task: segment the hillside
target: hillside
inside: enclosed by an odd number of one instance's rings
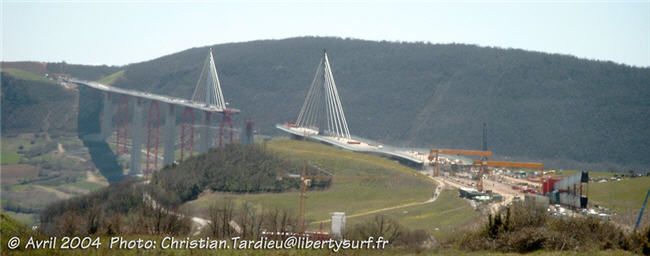
[[[4,68],[1,75],[2,91],[1,99],[2,103],[2,130],[3,136],[20,133],[41,132],[47,132],[56,134],[73,133],[76,131],[77,106],[77,93],[73,90],[67,89],[59,85],[53,81],[49,80],[38,74],[18,69],[8,68]]]
[[[253,211],[263,214],[283,213],[289,219],[295,219],[298,211],[298,200],[297,179],[286,174],[294,174],[302,168],[298,164],[307,161],[314,166],[318,166],[325,174],[320,173],[312,168],[308,168],[307,173],[315,177],[307,194],[305,218],[314,231],[322,221],[326,228],[332,211],[343,211],[348,215],[347,222],[350,227],[378,214],[386,214],[409,228],[426,230],[440,239],[461,228],[466,228],[476,221],[479,215],[465,200],[458,198],[456,190],[444,190],[439,198],[434,201],[430,200],[437,185],[433,180],[395,162],[380,157],[344,151],[317,143],[278,139],[269,141],[265,149],[260,146],[231,146],[191,158],[175,167],[168,167],[155,174],[150,183],[128,182],[115,183],[89,194],[51,204],[40,215],[44,233],[66,232],[56,228],[64,225],[68,216],[76,216],[82,220],[71,227],[82,233],[95,225],[94,232],[103,233],[117,226],[129,234],[158,234],[130,223],[141,218],[155,220],[155,216],[141,217],[148,203],[143,203],[143,192],[151,196],[159,204],[186,214],[209,219],[212,208],[231,205],[235,208],[246,207],[247,211]],[[122,220],[112,220],[114,214],[120,215]],[[272,190],[256,191],[266,187],[270,186]],[[187,194],[187,188],[197,194]],[[322,184],[331,180],[329,187]],[[258,170],[254,174],[249,170]]]
[[[224,192],[246,193],[279,192],[299,189],[299,179],[286,178],[290,175],[299,175],[303,170],[303,165],[287,161],[265,150],[261,146],[253,145],[230,144],[223,148],[213,149],[206,153],[188,159],[176,165],[168,166],[153,174],[151,184],[157,185],[177,196],[183,202],[196,199],[199,194],[205,190]],[[310,184],[310,189],[326,189],[331,184],[331,176],[311,166],[305,166],[306,175],[322,176],[322,178],[314,179]]]
[[[346,226],[351,227],[380,214],[389,216],[408,228],[425,230],[439,239],[443,239],[463,228],[468,228],[480,215],[464,200],[459,198],[456,190],[444,190],[434,203],[429,202],[437,185],[434,181],[395,162],[380,157],[346,151],[318,143],[280,139],[275,139],[268,142],[268,150],[294,161],[310,161],[334,173],[331,187],[325,190],[316,190],[307,192],[305,219],[311,223],[311,230],[319,230],[321,223],[326,230],[331,212],[346,212]],[[184,204],[183,209],[207,218],[210,205],[222,205],[232,199],[237,205],[248,204],[257,209],[271,210],[276,209],[288,209],[294,214],[298,212],[299,199],[297,190],[279,193],[236,194],[232,193],[204,193],[197,199]]]
[[[2,93],[1,97],[2,111],[2,130],[3,136],[35,132],[49,132],[55,135],[76,133],[78,102],[78,94],[73,86],[66,87],[59,85],[57,81],[46,78],[46,74],[54,78],[58,74],[64,73],[76,77],[91,80],[96,80],[118,71],[117,67],[80,65],[61,63],[19,62],[1,62],[0,66],[2,71],[1,76]]]
[[[114,85],[189,98],[209,47],[214,51],[225,97],[232,106],[243,110],[242,117],[254,119],[258,130],[266,134],[278,134],[273,124],[295,120],[324,47],[328,51],[351,132],[356,135],[403,146],[480,148],[482,122],[488,124],[489,146],[501,155],[546,161],[547,165],[567,167],[582,163],[595,163],[597,168],[648,166],[650,149],[649,117],[650,109],[650,69],[632,67],[606,62],[585,60],[569,56],[510,49],[489,48],[454,44],[443,45],[418,43],[379,42],[331,38],[305,38],[268,40],[226,44],[195,48],[152,60],[127,66],[123,75]]]

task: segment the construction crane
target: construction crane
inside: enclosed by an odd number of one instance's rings
[[[291,178],[300,178],[299,208],[298,221],[298,229],[299,227],[298,233],[304,233],[306,229],[305,224],[305,207],[307,196],[307,187],[311,186],[312,180],[322,180],[323,176],[319,173],[324,172],[331,176],[331,173],[328,172],[317,167],[318,171],[318,175],[307,175],[307,169],[308,165],[306,161],[300,175],[291,174],[286,177]]]
[[[492,156],[492,151],[476,150],[450,149],[435,149],[435,148],[430,151],[428,158],[431,163],[434,167],[433,174],[434,177],[440,175],[439,164],[438,162],[440,154],[455,155],[472,156],[480,156],[482,160]]]
[[[307,176],[306,174],[307,164],[305,163],[304,167],[301,174],[300,178],[299,211],[299,218],[298,222],[299,226],[299,233],[303,233],[305,230],[305,217],[304,219],[305,211],[305,202],[307,197],[306,193],[307,187],[311,185],[311,177]]]
[[[487,167],[494,167],[517,168],[521,168],[543,170],[544,168],[543,163],[533,162],[520,162],[498,161],[490,161],[474,160],[474,166],[480,167],[478,177],[477,188],[479,191],[483,191],[483,185],[482,176],[488,172]]]

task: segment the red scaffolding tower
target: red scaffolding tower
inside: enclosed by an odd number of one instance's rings
[[[224,126],[228,125],[229,133],[229,143],[233,143],[233,129],[232,116],[232,112],[228,109],[224,109],[222,120],[220,124],[219,131],[219,147],[221,147],[225,144],[223,144],[224,138]]]
[[[184,155],[186,150],[187,150],[190,157],[192,155],[194,139],[194,125],[195,117],[192,108],[186,107],[183,114],[183,123],[181,129],[181,137],[180,141],[181,147],[180,157],[181,161],[184,159]]]

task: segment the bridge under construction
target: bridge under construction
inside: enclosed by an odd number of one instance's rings
[[[99,141],[107,141],[114,137],[117,156],[130,155],[129,175],[136,175],[147,174],[157,170],[162,166],[172,164],[177,158],[176,152],[180,149],[180,161],[192,155],[194,151],[202,153],[208,151],[210,147],[221,146],[234,140],[232,116],[239,113],[239,109],[229,108],[224,98],[211,49],[204,64],[193,94],[191,100],[114,87],[95,82],[70,78],[65,81],[102,92],[103,100],[100,121],[100,133],[88,135],[83,139]],[[220,114],[221,118],[217,129],[216,120]],[[177,116],[182,110],[181,121]],[[164,147],[160,150],[161,139]],[[144,154],[144,170],[142,167]],[[217,137],[214,130],[218,130]],[[162,165],[158,164],[161,159]]]
[[[429,162],[427,151],[401,148],[383,145],[369,140],[351,135],[334,78],[327,52],[325,50],[316,70],[314,77],[296,121],[293,123],[277,124],[276,128],[290,134],[296,138],[306,139],[324,143],[348,150],[385,156],[411,165],[422,166]]]

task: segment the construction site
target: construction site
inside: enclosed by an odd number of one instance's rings
[[[229,107],[224,97],[211,49],[205,60],[191,100],[177,98],[118,88],[102,84],[67,77],[58,82],[78,85],[101,96],[100,115],[90,115],[97,130],[79,132],[82,140],[110,144],[125,176],[131,176],[148,184],[165,168],[173,168],[228,147],[232,144],[261,145],[282,156],[300,162],[301,168],[288,168],[276,173],[277,182],[294,182],[298,185],[285,193],[281,190],[261,190],[274,193],[246,193],[231,194],[239,205],[252,205],[261,209],[281,206],[296,212],[295,221],[286,215],[280,228],[259,230],[255,237],[276,240],[291,237],[305,237],[315,240],[344,239],[352,228],[358,229],[374,216],[390,215],[406,223],[409,228],[427,227],[432,236],[445,238],[459,228],[480,222],[479,217],[496,215],[517,202],[529,203],[554,218],[569,219],[591,216],[607,222],[616,212],[590,202],[590,184],[593,180],[588,171],[570,171],[548,170],[542,162],[504,161],[507,157],[489,146],[489,123],[483,123],[479,149],[437,148],[410,148],[393,146],[355,135],[349,127],[327,52],[323,53],[301,108],[295,121],[275,125],[277,129],[289,136],[267,137],[257,143],[253,119],[246,119],[243,129],[236,128],[233,119],[241,110]],[[191,211],[192,235],[202,234],[215,223],[206,204],[222,205],[226,201],[219,190],[206,187],[199,188],[193,183],[191,191],[197,196],[184,198],[181,205]],[[185,213],[164,206],[152,195],[146,192],[142,195],[147,206],[180,217],[188,217]],[[246,235],[246,220],[230,219],[222,225],[233,234]],[[334,183],[333,187],[314,189],[313,183],[324,181]],[[633,229],[637,229],[643,216],[646,197]],[[445,225],[445,218],[454,220]]]
[[[314,141],[351,151],[382,156],[410,167],[431,178],[444,187],[456,188],[460,197],[468,200],[477,211],[488,213],[496,213],[500,209],[517,201],[532,202],[536,207],[546,210],[550,216],[561,217],[594,216],[608,221],[613,212],[599,206],[590,207],[588,197],[590,180],[588,171],[580,171],[570,174],[558,175],[555,170],[546,170],[543,163],[533,162],[502,161],[493,159],[496,155],[488,148],[488,131],[487,124],[483,123],[482,140],[482,148],[477,150],[440,148],[432,148],[427,152],[420,149],[399,148],[356,136],[351,135],[331,69],[330,63],[326,52],[324,52],[296,122],[275,125],[277,128],[291,135],[293,139]],[[345,213],[336,213],[332,218],[332,231],[340,235],[340,223],[345,223]],[[644,207],[640,209],[639,220],[643,214]]]

